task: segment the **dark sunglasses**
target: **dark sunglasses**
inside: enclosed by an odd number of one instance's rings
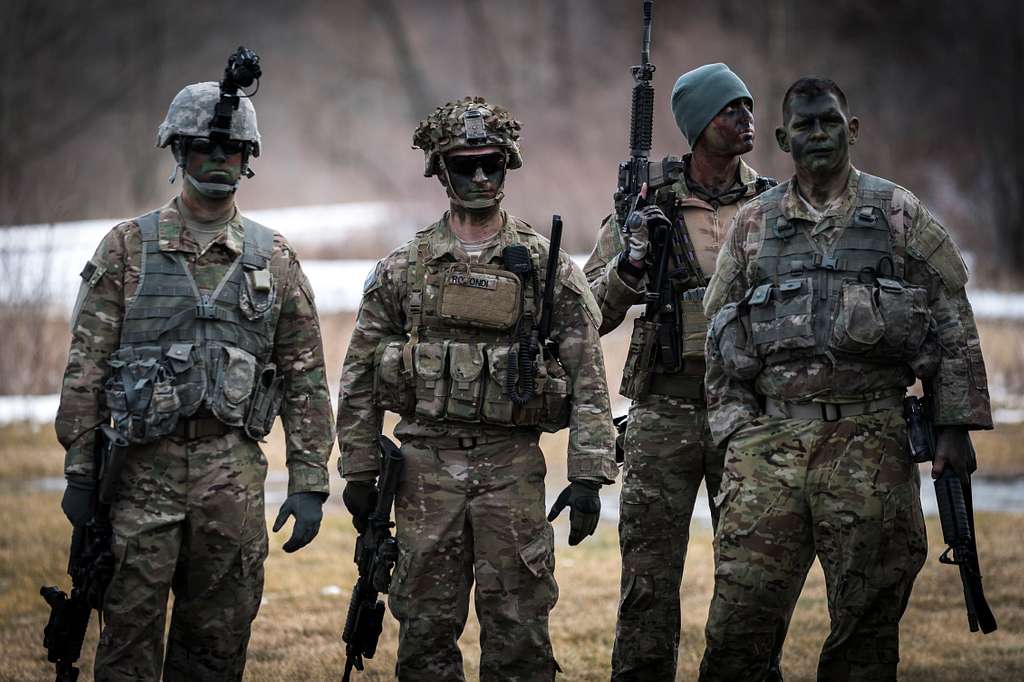
[[[225,155],[234,155],[242,152],[247,142],[236,140],[231,140],[215,142],[205,137],[192,137],[189,142],[189,150],[204,154],[211,154],[218,145]]]
[[[446,164],[451,173],[466,176],[474,176],[478,167],[482,170],[484,174],[491,175],[505,170],[507,161],[505,155],[501,153],[488,153],[490,154],[450,156],[446,157]]]

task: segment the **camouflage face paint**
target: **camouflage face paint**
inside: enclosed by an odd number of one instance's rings
[[[239,181],[242,171],[242,152],[226,154],[220,145],[215,145],[208,152],[200,151],[191,146],[188,148],[186,160],[186,172],[199,182],[233,184]]]
[[[740,97],[726,105],[711,121],[697,140],[695,146],[700,146],[708,153],[725,156],[736,156],[752,151],[754,144],[754,120],[751,101]]]
[[[457,196],[465,201],[481,199],[494,199],[503,185],[507,160],[502,151],[486,151],[493,148],[484,148],[478,151],[458,150],[449,155],[446,159],[449,180],[453,191]],[[500,162],[494,157],[501,156]]]
[[[790,118],[778,132],[780,146],[791,154],[797,169],[818,176],[832,175],[845,172],[849,164],[849,147],[856,136],[856,119],[849,117],[834,94],[813,97],[795,96],[790,101]]]

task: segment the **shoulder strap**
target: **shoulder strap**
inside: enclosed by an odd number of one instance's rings
[[[424,235],[417,234],[416,238],[410,243],[408,253],[411,275],[409,283],[410,319],[410,334],[407,342],[403,349],[403,372],[409,377],[413,377],[413,350],[418,341],[418,333],[423,321],[423,294],[425,283],[425,263],[428,258],[428,241]]]
[[[241,220],[244,228],[244,236],[242,260],[242,265],[249,270],[259,270],[267,268],[273,252],[273,231],[270,229],[243,216]]]

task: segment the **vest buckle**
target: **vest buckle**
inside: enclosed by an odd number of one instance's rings
[[[220,316],[218,307],[213,303],[207,302],[203,302],[196,305],[196,319],[214,320],[219,319]]]

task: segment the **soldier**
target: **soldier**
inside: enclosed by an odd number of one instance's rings
[[[894,183],[856,170],[848,153],[859,134],[859,121],[850,115],[843,91],[831,80],[804,77],[792,85],[783,99],[783,126],[775,131],[780,148],[794,158],[795,176],[744,206],[735,218],[705,298],[705,311],[714,317],[708,339],[707,387],[711,433],[727,449],[716,543],[718,557],[714,595],[706,630],[707,646],[701,666],[701,680],[762,680],[783,619],[791,612],[815,555],[825,572],[831,627],[818,664],[818,680],[896,680],[899,623],[927,550],[916,466],[911,462],[901,405],[907,387],[923,379],[938,430],[934,477],[947,465],[964,476],[969,458],[968,429],[992,428],[986,378],[977,330],[964,288],[968,272],[950,236],[913,194]]]
[[[417,126],[412,143],[426,154],[425,176],[436,175],[450,199],[450,211],[378,263],[366,282],[358,318],[344,364],[338,415],[341,474],[347,481],[343,499],[357,521],[372,509],[379,466],[375,442],[386,408],[403,416],[394,433],[402,442],[406,465],[396,498],[397,539],[400,551],[390,591],[390,608],[400,624],[397,673],[400,680],[463,680],[462,660],[457,641],[467,620],[470,589],[476,582],[475,601],[481,629],[481,679],[552,680],[558,668],[549,639],[548,616],[557,599],[552,528],[543,514],[545,462],[538,444],[540,432],[569,428],[568,485],[549,518],[569,504],[572,546],[594,531],[601,509],[597,490],[615,479],[614,440],[598,328],[601,316],[580,269],[563,253],[559,253],[551,337],[554,353],[539,354],[535,333],[548,261],[548,241],[500,207],[506,171],[521,167],[520,124],[508,111],[475,96],[442,105]]]
[[[216,82],[187,85],[174,99],[158,132],[157,147],[170,147],[184,176],[181,193],[160,209],[113,227],[84,269],[56,425],[59,440],[67,449],[65,472],[69,484],[61,507],[75,526],[90,520],[96,496],[92,453],[95,427],[112,419],[129,443],[111,511],[116,567],[106,595],[95,669],[97,680],[160,679],[171,680],[237,680],[242,678],[251,623],[260,607],[267,543],[263,488],[267,464],[259,445],[280,409],[286,435],[289,493],[273,528],[276,532],[291,514],[296,524],[284,550],[292,553],[316,537],[328,488],[327,461],[334,434],[318,319],[311,289],[294,252],[282,235],[244,218],[233,200],[241,177],[250,175],[248,160],[260,154],[260,139],[253,105],[244,97],[230,119],[230,134],[211,138],[211,118],[222,94]],[[168,589],[175,597],[166,655],[163,646]]]
[[[691,249],[674,251],[670,287],[676,315],[668,323],[681,346],[681,357],[659,357],[649,388],[634,382],[643,361],[634,343],[625,368],[622,393],[633,399],[624,436],[624,482],[621,497],[619,531],[622,562],[621,593],[613,657],[613,679],[675,679],[680,628],[680,586],[688,542],[689,525],[699,486],[704,480],[710,500],[718,491],[724,453],[714,445],[708,432],[703,391],[705,322],[699,298],[710,275],[728,223],[741,206],[776,183],[772,179],[758,176],[740,157],[754,149],[753,99],[743,81],[724,64],[709,64],[679,76],[671,97],[672,114],[693,152],[681,158],[672,156],[651,164],[648,208],[628,221],[630,234],[625,239],[615,213],[603,221],[597,244],[584,269],[602,310],[602,335],[618,327],[632,306],[643,303],[654,267],[648,233],[650,221],[671,219]],[[711,503],[712,522],[718,519],[715,506]]]

